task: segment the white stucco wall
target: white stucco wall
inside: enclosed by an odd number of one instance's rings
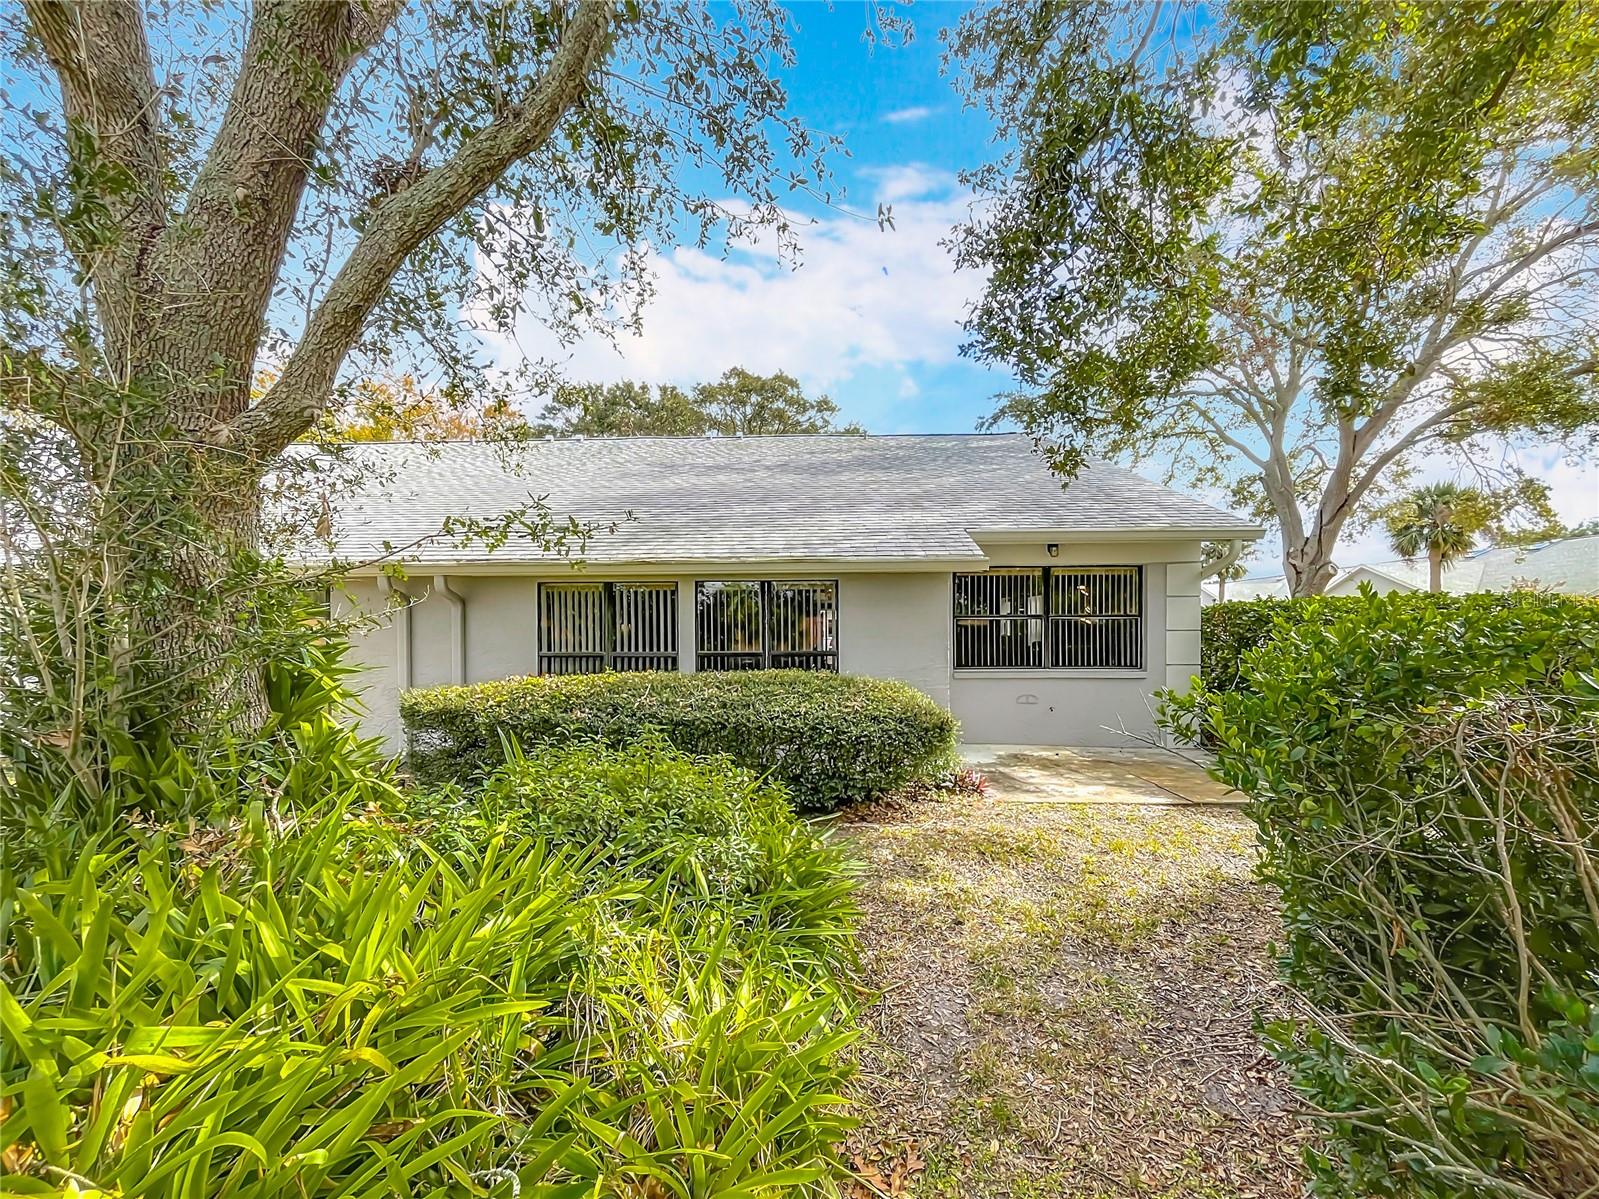
[[[1043,543],[980,544],[995,566],[1143,565],[1145,662],[1142,670],[952,670],[951,709],[962,723],[962,739],[968,743],[1104,746],[1133,746],[1156,736],[1152,692],[1164,687],[1186,688],[1199,663],[1199,542],[1059,543],[1054,557]]]
[[[1401,591],[1408,592],[1417,590],[1383,573],[1356,567],[1336,579],[1325,588],[1324,594],[1334,596],[1352,596],[1358,594],[1363,584],[1369,585],[1379,595],[1386,595]]]
[[[969,743],[1072,745],[1134,745],[1128,734],[1154,736],[1149,694],[1162,686],[1183,686],[1199,666],[1199,546],[1197,542],[1061,545],[1059,556],[1049,557],[1043,543],[983,544],[994,565],[1144,565],[1146,665],[1139,671],[953,671],[952,577],[950,572],[808,572],[794,577],[838,579],[840,668],[843,672],[904,680],[953,710]],[[351,639],[354,659],[367,667],[359,682],[365,707],[362,730],[400,748],[398,697],[405,671],[414,687],[454,682],[456,654],[452,604],[434,592],[432,576],[417,576],[394,585],[414,599],[405,612],[379,615]],[[464,682],[477,682],[538,672],[537,582],[531,575],[451,575],[448,584],[464,601]],[[678,576],[680,668],[693,670],[693,575]],[[354,580],[334,603],[337,612],[384,613],[385,603],[376,580]],[[584,577],[603,582],[609,576],[593,573]],[[717,572],[716,578],[737,577],[737,572]]]
[[[946,707],[951,703],[952,577],[948,572],[842,575],[839,582],[840,671],[847,673],[902,680],[920,689]]]

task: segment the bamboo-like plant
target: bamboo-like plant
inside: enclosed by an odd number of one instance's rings
[[[0,1100],[5,1112],[4,1161],[7,1193],[76,1192],[136,1197],[325,1195],[338,1199],[419,1194],[558,1196],[655,1193],[689,1199],[810,1193],[831,1170],[831,1145],[841,1133],[838,1051],[849,1038],[843,992],[816,954],[792,952],[793,929],[768,927],[756,906],[735,916],[660,879],[614,875],[597,853],[493,829],[437,849],[405,825],[336,804],[280,822],[259,805],[229,828],[157,832],[47,852],[26,880],[4,880],[0,926],[12,954],[0,1000]],[[839,878],[835,854],[815,881],[828,894]],[[797,860],[817,842],[795,842]]]

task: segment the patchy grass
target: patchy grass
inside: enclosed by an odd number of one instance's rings
[[[1139,1196],[1143,1199],[1274,1199],[1300,1193],[1298,1134],[1287,1111],[1291,1097],[1253,1035],[1254,1013],[1280,1003],[1267,950],[1276,920],[1271,894],[1252,880],[1253,830],[1239,813],[1215,808],[1075,807],[992,803],[971,799],[927,806],[900,824],[856,827],[849,832],[870,868],[864,884],[863,953],[881,998],[870,1013],[871,1035],[862,1043],[857,1093],[864,1122],[851,1144],[861,1179],[854,1192],[952,1199]]]

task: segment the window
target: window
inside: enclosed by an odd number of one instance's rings
[[[565,583],[540,585],[540,673],[549,675],[593,673],[609,670],[678,670],[676,585],[672,583]]]
[[[836,583],[827,581],[702,581],[696,584],[697,669],[703,671],[795,668],[834,671],[838,670],[837,644]]]
[[[954,575],[955,668],[976,669],[1088,668],[1141,669],[1143,665],[1142,568],[1137,566],[1052,568],[998,568],[986,572]]]

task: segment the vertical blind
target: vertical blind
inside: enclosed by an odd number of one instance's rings
[[[954,577],[955,663],[956,668],[1142,668],[1143,662],[1142,568],[1138,566],[1056,568],[1005,568]]]
[[[539,672],[550,675],[592,673],[608,670],[678,670],[677,587],[672,583],[566,583],[541,585]]]
[[[700,581],[696,586],[697,670],[744,670],[770,668],[792,668],[837,671],[837,610],[836,583],[829,581]]]

